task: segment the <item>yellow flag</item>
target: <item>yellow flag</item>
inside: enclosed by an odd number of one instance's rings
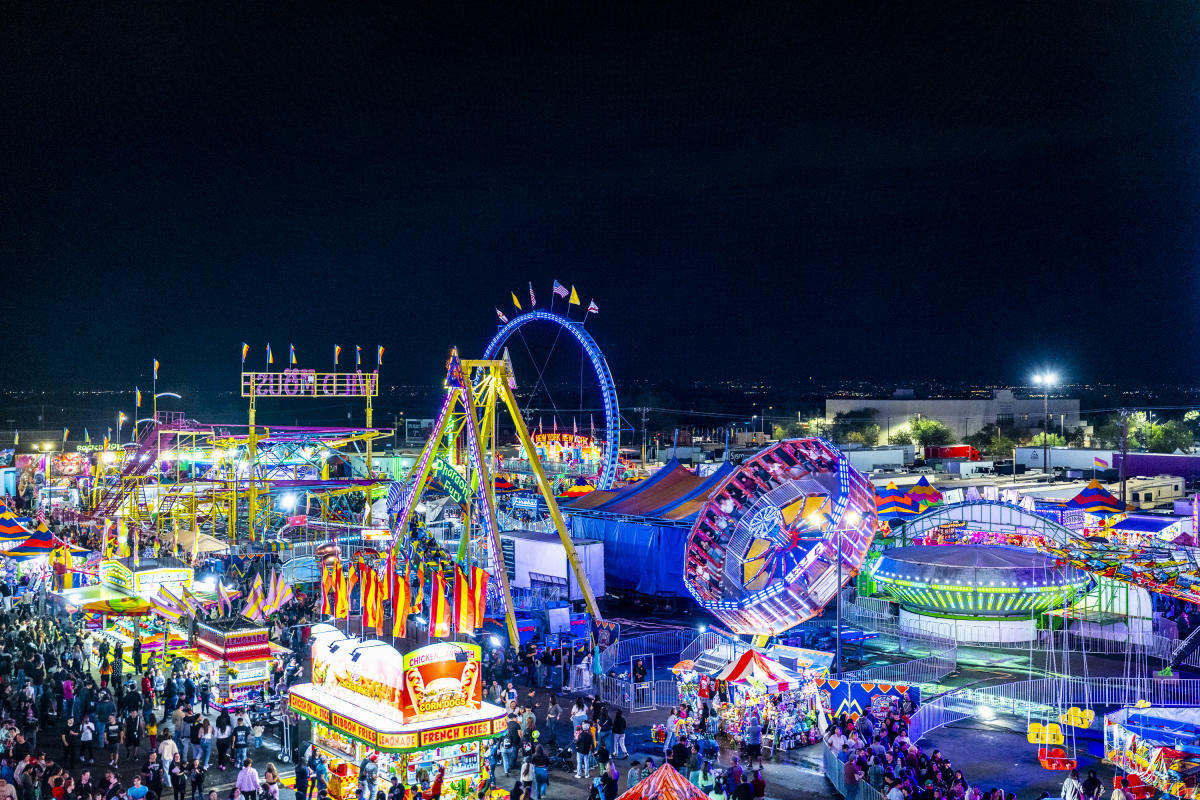
[[[569,304],[576,305],[580,305],[580,299],[578,295],[574,286],[572,286],[569,299]]]
[[[517,310],[523,310],[519,300],[514,291],[511,295],[512,299],[514,305]]]

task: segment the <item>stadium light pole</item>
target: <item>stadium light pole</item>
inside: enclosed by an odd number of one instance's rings
[[[1048,394],[1051,387],[1057,382],[1058,376],[1052,372],[1034,374],[1033,379],[1035,384],[1043,387],[1043,408],[1044,412],[1043,433],[1043,473],[1048,476],[1048,443],[1049,427]]]

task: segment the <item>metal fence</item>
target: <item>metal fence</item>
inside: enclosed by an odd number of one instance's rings
[[[827,743],[822,742],[823,769],[826,777],[832,784],[836,792],[844,797],[850,796],[844,781],[844,765],[831,750]],[[858,783],[855,795],[856,800],[884,800],[882,795],[864,779]]]
[[[1074,630],[1041,630],[1036,641],[976,643],[982,648],[1023,651],[1036,650],[1120,656],[1131,654],[1167,661],[1180,642],[1176,640],[1152,633],[1135,634],[1125,639],[1090,635]],[[956,641],[959,633],[954,623],[931,620],[915,621],[901,629],[898,617],[891,613],[892,603],[878,598],[857,598],[851,602],[848,591],[842,594],[843,620],[848,623],[878,631],[883,635],[914,640]],[[1189,656],[1183,663],[1189,666],[1200,668],[1200,650]],[[962,642],[959,646],[969,646],[973,643]],[[971,622],[972,626],[978,627],[979,623]]]
[[[615,669],[620,672],[630,667],[630,659],[639,656],[673,656],[679,654],[689,647],[697,638],[696,631],[689,629],[674,629],[621,640],[600,654],[600,663],[603,673]]]
[[[739,656],[752,646],[747,643],[714,631],[707,631],[693,639],[689,645],[679,652],[680,661],[686,659],[696,661],[704,652],[723,645],[729,647],[733,658]]]
[[[1058,713],[1070,706],[1114,706],[1131,705],[1142,699],[1156,705],[1200,705],[1200,679],[1184,679],[1149,677],[1129,679],[1113,677],[1100,678],[1036,679],[980,688],[959,689],[923,704],[912,717],[909,732],[914,741],[945,725],[982,714],[985,708],[991,713],[998,712],[1016,714]]]
[[[844,673],[841,678],[848,681],[866,681],[908,685],[927,683],[936,683],[946,676],[957,670],[957,648],[952,645],[928,656],[901,663],[880,666]]]

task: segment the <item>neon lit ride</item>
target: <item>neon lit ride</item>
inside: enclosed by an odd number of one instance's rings
[[[485,348],[483,360],[489,361],[502,358],[510,338],[525,326],[535,323],[557,326],[574,337],[588,359],[598,384],[603,415],[603,429],[597,428],[594,432],[599,458],[599,470],[596,487],[600,489],[611,489],[615,480],[619,476],[618,463],[620,420],[617,395],[614,382],[605,357],[590,334],[585,330],[583,323],[549,311],[532,310],[510,320],[500,328]],[[536,377],[536,383],[542,383],[545,364],[537,365],[540,373]]]
[[[1064,607],[1089,590],[1094,583],[1086,571],[1070,565],[1057,566],[1054,559],[1033,550],[981,545],[951,545],[943,546],[912,546],[887,549],[870,568],[873,580],[884,593],[901,604],[901,628],[914,629],[936,627],[941,621],[958,639],[969,641],[1025,641],[1036,636],[1035,617],[1049,610]]]
[[[873,486],[831,443],[819,438],[785,440],[765,449],[736,469],[709,496],[688,536],[685,559],[685,583],[694,599],[737,633],[776,635],[818,614],[839,590],[837,554],[841,550],[841,584],[848,582],[862,567],[877,527]]]

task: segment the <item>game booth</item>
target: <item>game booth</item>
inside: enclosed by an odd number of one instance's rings
[[[482,701],[482,679],[479,646],[464,643],[438,642],[405,654],[378,640],[363,640],[347,636],[327,623],[312,626],[312,683],[296,685],[290,688],[289,708],[313,722],[313,747],[327,757],[330,774],[329,791],[331,800],[349,800],[356,796],[361,769],[377,769],[377,790],[387,791],[398,779],[408,786],[433,782],[440,767],[445,769],[443,793],[450,794],[454,784],[473,795],[486,779],[480,743],[507,731],[505,709]]]
[[[698,709],[701,702],[708,701],[715,711],[720,730],[734,743],[741,745],[751,717],[758,718],[764,750],[789,749],[811,743],[816,738],[817,679],[827,676],[833,655],[819,651],[785,648],[796,659],[797,669],[793,670],[752,649],[728,663],[713,676],[698,674],[689,661],[676,665],[680,702]],[[689,735],[690,720],[682,720],[676,735],[682,737]],[[722,684],[728,702],[717,702]]]
[[[1105,715],[1104,726],[1105,759],[1128,773],[1115,779],[1122,782],[1125,793],[1136,800],[1155,796],[1156,791],[1166,796],[1200,800],[1200,708],[1192,706],[1140,706],[1123,708]]]

